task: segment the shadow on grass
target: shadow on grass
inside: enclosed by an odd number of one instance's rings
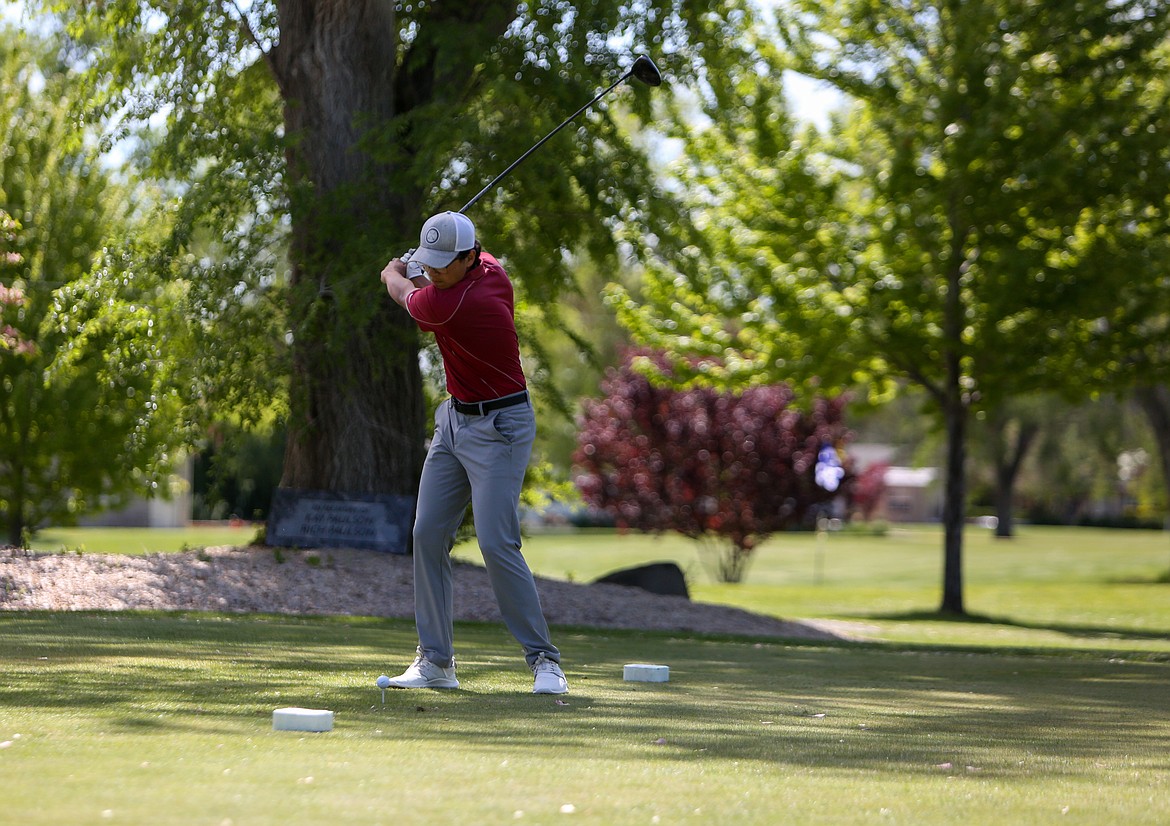
[[[1047,759],[1069,771],[1068,759],[1112,760],[1128,753],[1153,755],[1164,766],[1170,719],[1165,697],[1170,665],[1057,656],[1015,657],[992,651],[903,650],[877,647],[790,644],[781,641],[717,640],[658,633],[570,630],[558,638],[573,691],[564,699],[531,695],[531,680],[515,643],[499,625],[458,625],[461,690],[388,692],[383,706],[372,680],[384,665],[406,659],[414,643],[412,623],[387,621],[245,617],[43,614],[0,619],[0,706],[17,713],[44,715],[72,733],[112,730],[136,737],[171,737],[212,732],[253,738],[268,730],[271,709],[290,704],[327,708],[337,713],[338,736],[377,744],[376,730],[393,731],[394,740],[414,750],[421,741],[453,756],[554,754],[582,760],[701,761],[755,761],[831,769],[898,768],[911,773],[938,774],[940,765],[971,766],[986,774],[1026,774]],[[625,662],[658,662],[671,666],[668,684],[625,683],[621,675]],[[919,614],[900,617],[939,620],[939,615]]]
[[[1170,584],[1170,569],[1151,577],[1120,578],[1107,580],[1112,584],[1123,585],[1165,585]]]
[[[1124,665],[1059,658],[1013,658],[990,652],[895,651],[836,647],[794,647],[772,643],[705,643],[647,638],[656,661],[671,665],[671,682],[660,684],[624,683],[613,675],[621,666],[592,659],[607,657],[606,644],[586,641],[565,648],[585,664],[567,667],[573,691],[557,709],[551,700],[505,692],[482,694],[444,693],[426,697],[427,715],[415,715],[407,724],[410,733],[454,750],[464,744],[501,753],[555,748],[591,758],[685,761],[724,760],[776,762],[817,768],[868,769],[896,766],[909,773],[938,774],[940,765],[973,766],[982,774],[1028,774],[1038,762],[1083,759],[1111,759],[1121,751],[1163,755],[1170,715],[1162,699],[1168,666],[1143,664]],[[412,696],[389,701],[410,708]],[[478,674],[472,671],[466,683],[474,685]]]
[[[1112,626],[1104,626],[1063,623],[1030,623],[1006,617],[976,614],[962,614],[934,611],[913,611],[907,612],[857,615],[861,619],[898,622],[948,622],[962,624],[994,625],[1031,630],[1048,631],[1067,635],[1071,637],[1127,640],[1164,640],[1170,637],[1170,631],[1129,629]]]

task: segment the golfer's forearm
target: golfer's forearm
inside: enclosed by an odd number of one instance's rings
[[[393,300],[401,306],[405,308],[407,307],[406,301],[409,294],[419,288],[406,277],[391,273],[383,276],[383,280],[386,286],[388,293]]]
[[[410,293],[425,286],[416,282],[426,278],[413,281],[407,277],[407,266],[397,258],[388,263],[381,273],[381,280],[384,284],[390,297],[398,304],[406,308],[406,300]]]

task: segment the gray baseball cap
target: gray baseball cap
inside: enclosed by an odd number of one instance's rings
[[[457,254],[474,248],[476,241],[474,225],[464,214],[448,211],[433,216],[425,222],[420,233],[419,246],[412,257],[412,261],[435,268],[443,268],[452,262]]]

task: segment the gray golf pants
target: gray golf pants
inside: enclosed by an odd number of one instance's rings
[[[413,537],[416,623],[423,657],[438,665],[448,668],[453,660],[453,608],[451,548],[469,502],[472,506],[475,529],[489,579],[506,626],[522,646],[530,666],[542,652],[548,659],[560,662],[559,652],[552,644],[531,570],[521,553],[521,537],[518,510],[519,497],[536,432],[535,417],[530,403],[526,402],[479,415],[458,414],[448,399],[439,406],[435,419],[435,431],[421,475]]]

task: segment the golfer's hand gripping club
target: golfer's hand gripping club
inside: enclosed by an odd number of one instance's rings
[[[411,259],[417,248],[411,248],[399,258],[401,261],[406,264],[407,270],[406,276],[413,281],[415,278],[426,277],[421,265]]]

